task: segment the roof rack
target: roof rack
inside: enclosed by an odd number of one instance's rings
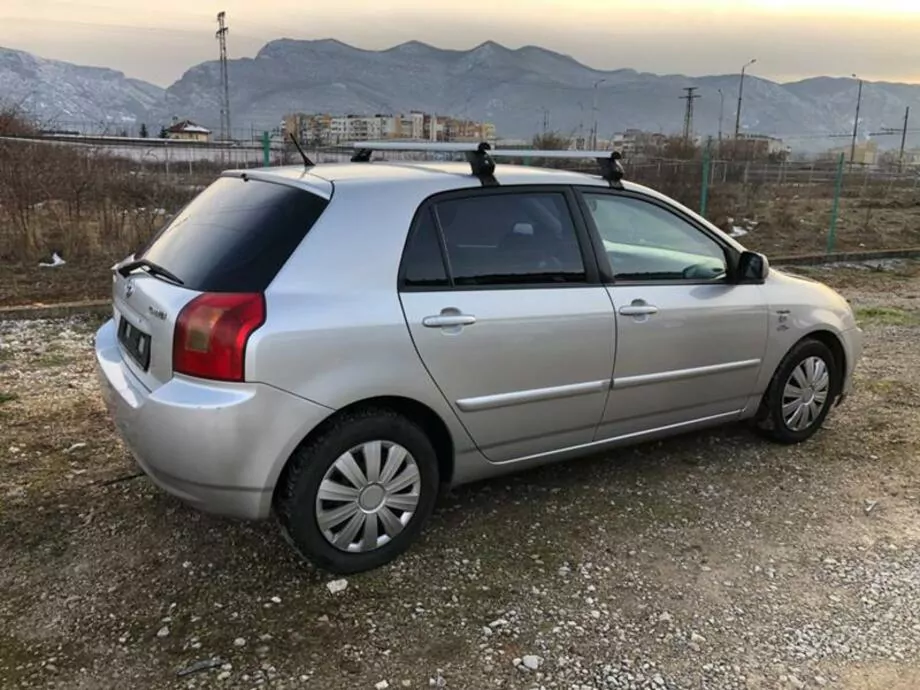
[[[622,188],[622,180],[625,173],[619,161],[623,158],[619,151],[540,150],[534,149],[493,149],[488,142],[474,143],[427,143],[386,141],[388,142],[355,142],[351,145],[356,151],[350,161],[355,162],[370,162],[372,154],[376,151],[463,153],[471,165],[471,172],[486,184],[493,185],[498,183],[494,178],[495,158],[533,158],[574,160],[595,159],[599,165],[601,177],[609,182],[611,187]]]

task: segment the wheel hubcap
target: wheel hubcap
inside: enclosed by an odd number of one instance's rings
[[[421,479],[417,463],[408,451],[400,445],[384,441],[372,441],[353,448],[336,459],[325,473],[315,502],[315,516],[320,530],[328,542],[339,550],[351,552],[364,552],[379,548],[397,536],[410,521],[418,505],[420,495]]]
[[[829,370],[825,361],[819,357],[814,356],[803,360],[792,372],[784,388],[782,406],[782,416],[787,427],[793,431],[802,431],[812,426],[820,415],[828,401],[830,386]]]

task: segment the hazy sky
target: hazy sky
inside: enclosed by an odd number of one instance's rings
[[[215,14],[222,9],[228,13],[230,57],[253,56],[264,43],[275,38],[335,38],[360,47],[379,49],[415,38],[441,47],[470,48],[490,38],[513,48],[531,43],[565,53],[591,66],[606,69],[628,67],[660,73],[704,74],[737,72],[748,58],[758,57],[753,74],[784,81],[820,74],[847,76],[856,71],[863,78],[920,83],[920,0],[461,0],[191,0],[0,0],[0,46],[27,50],[46,57],[118,69],[129,75],[167,86],[193,64],[217,57]]]

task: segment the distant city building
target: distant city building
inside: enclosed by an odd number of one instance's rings
[[[211,132],[210,130],[189,120],[183,120],[181,121],[175,121],[171,126],[166,129],[166,138],[178,140],[206,142],[210,140]]]
[[[838,158],[842,152],[844,159],[847,163],[851,163],[851,154],[852,152],[852,163],[856,165],[865,166],[876,166],[878,162],[879,151],[878,150],[878,144],[874,141],[858,142],[855,148],[851,151],[851,145],[848,145],[831,149],[827,154],[833,158]]]
[[[663,134],[636,129],[628,129],[624,132],[617,133],[608,139],[598,139],[597,148],[602,151],[613,150],[620,152],[625,160],[641,157],[652,157],[661,155],[668,140],[667,136]],[[577,150],[587,150],[593,147],[590,136],[576,136],[571,140],[570,149]]]
[[[905,150],[904,154],[903,163],[904,167],[913,168],[920,167],[920,149],[912,149],[908,150]]]
[[[285,136],[292,132],[304,143],[315,146],[336,145],[353,141],[379,140],[383,139],[452,142],[467,142],[494,141],[496,134],[494,124],[444,116],[435,116],[414,111],[407,114],[341,115],[297,113],[287,114],[283,120]]]
[[[737,138],[733,140],[732,147],[735,156],[754,159],[790,155],[791,149],[782,139],[764,134],[748,133],[740,133]]]

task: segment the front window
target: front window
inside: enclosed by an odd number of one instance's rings
[[[671,212],[655,204],[631,197],[588,193],[583,195],[603,243],[614,279],[618,281],[660,281],[664,280],[717,281],[726,278],[727,268],[725,252],[719,244],[690,223]]]

